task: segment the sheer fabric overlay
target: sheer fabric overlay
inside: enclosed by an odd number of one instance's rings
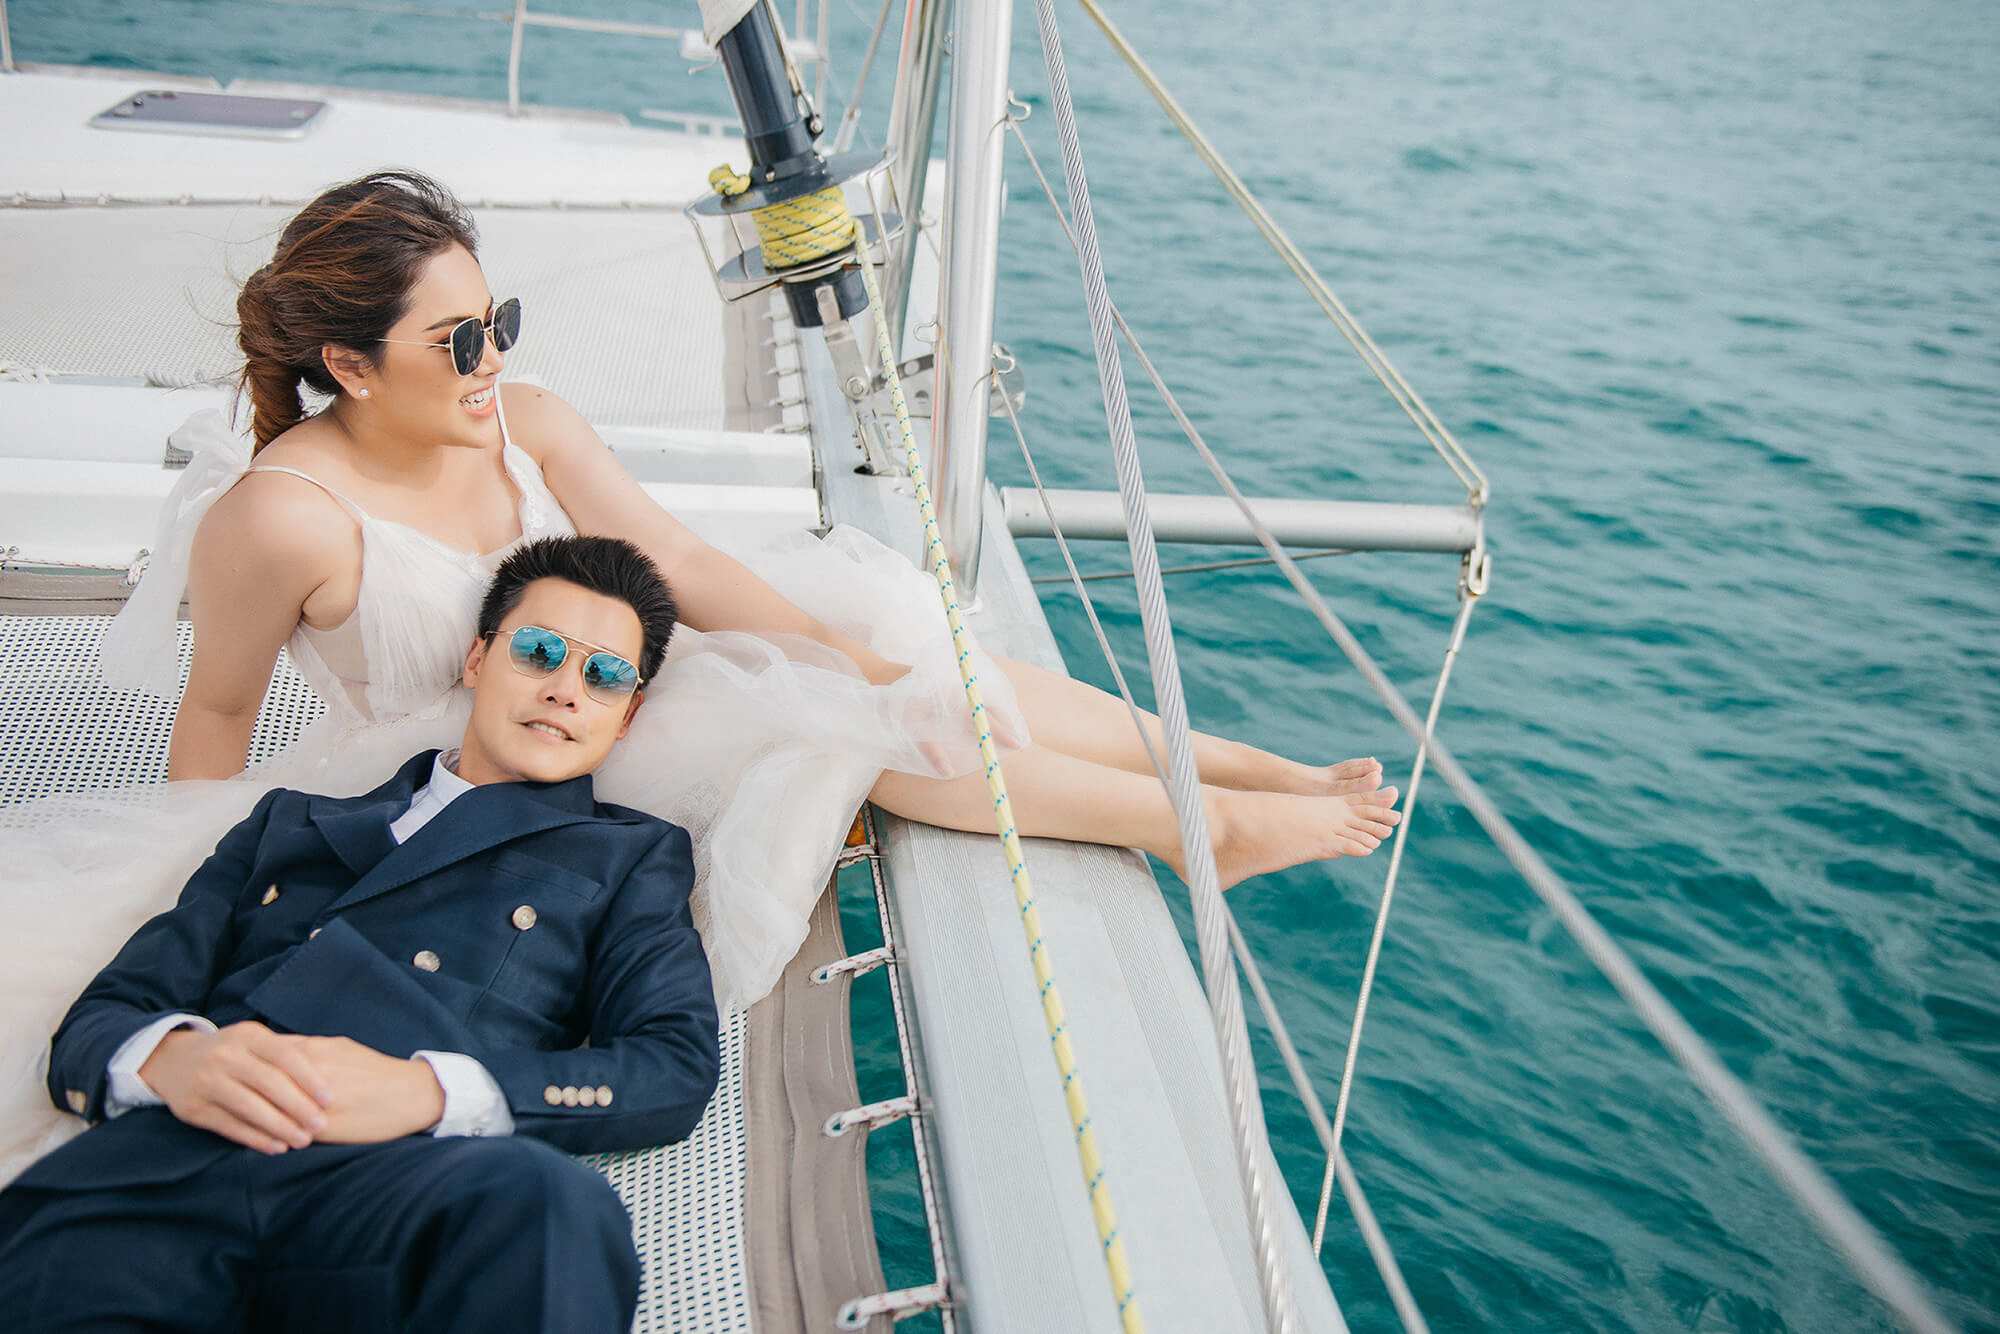
[[[796,949],[855,812],[884,768],[941,778],[976,772],[981,764],[935,584],[903,558],[860,531],[838,527],[822,539],[804,532],[731,553],[809,614],[913,670],[890,686],[869,685],[849,658],[807,638],[679,629],[629,732],[596,777],[597,798],[647,811],[690,830],[697,871],[694,910],[724,1007],[744,1007],[765,995]],[[414,752],[458,743],[471,697],[457,682],[487,579],[512,547],[482,556],[456,551],[415,530],[358,511],[364,566],[355,613],[369,673],[359,693],[326,665],[303,626],[287,644],[298,670],[330,706],[286,751],[227,781],[169,783],[55,797],[0,809],[0,861],[12,930],[0,964],[0,1012],[8,1017],[0,1060],[0,1184],[83,1125],[53,1108],[45,1088],[48,1037],[71,1002],[139,924],[167,907],[216,842],[273,785],[344,796],[371,790]],[[165,505],[147,574],[107,633],[101,671],[108,684],[174,698],[178,688],[174,631],[194,533],[209,508],[250,466],[250,444],[215,410],[195,415],[172,438],[195,455]],[[521,541],[575,531],[532,458],[509,441],[502,459],[520,498]],[[974,666],[997,734],[1024,745],[1028,734],[1004,674],[980,654]]]

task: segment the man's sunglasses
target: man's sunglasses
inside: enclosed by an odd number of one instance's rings
[[[521,304],[518,298],[510,298],[495,307],[489,320],[483,322],[477,317],[468,317],[452,327],[445,341],[429,342],[383,338],[381,342],[433,347],[448,347],[452,354],[454,368],[460,376],[473,375],[483,359],[486,335],[490,331],[494,347],[504,353],[518,342],[521,318]]]
[[[581,666],[584,689],[594,699],[606,705],[623,706],[643,683],[636,667],[625,658],[584,641],[571,639],[556,632],[528,624],[512,631],[508,645],[508,660],[517,671],[532,678],[547,678],[560,669],[568,656],[570,645],[575,644],[581,650],[591,650]],[[492,631],[487,635],[488,640],[502,632]]]

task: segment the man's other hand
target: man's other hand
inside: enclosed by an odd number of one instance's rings
[[[309,1144],[328,1124],[327,1106],[336,1096],[336,1088],[309,1053],[307,1043],[321,1040],[275,1033],[256,1021],[242,1021],[211,1033],[182,1028],[165,1035],[137,1073],[178,1119],[270,1155]]]
[[[428,1131],[436,1125],[444,1112],[444,1094],[428,1061],[394,1058],[345,1037],[310,1037],[301,1039],[313,1068],[323,1074],[333,1093],[324,1110],[325,1122],[313,1137],[323,1143],[374,1143]]]

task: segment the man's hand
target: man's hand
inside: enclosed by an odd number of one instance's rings
[[[444,1111],[444,1094],[429,1063],[419,1059],[396,1059],[345,1037],[309,1037],[300,1039],[313,1068],[323,1074],[333,1092],[324,1112],[324,1126],[316,1131],[315,1138],[322,1143],[374,1143],[428,1131],[437,1124]]]
[[[256,1021],[243,1021],[210,1033],[186,1028],[167,1033],[137,1073],[163,1100],[177,1118],[269,1155],[308,1145],[327,1123],[325,1108],[337,1092],[308,1053],[307,1044],[318,1040],[275,1033]]]

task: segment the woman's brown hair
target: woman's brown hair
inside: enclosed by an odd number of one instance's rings
[[[303,208],[282,231],[272,261],[251,275],[237,297],[238,341],[246,360],[242,380],[252,402],[255,445],[257,451],[304,418],[299,383],[330,396],[341,391],[321,356],[327,342],[370,356],[407,309],[408,297],[427,261],[454,245],[476,251],[476,230],[469,214],[445,188],[422,174],[406,171],[383,171],[331,188]]]

